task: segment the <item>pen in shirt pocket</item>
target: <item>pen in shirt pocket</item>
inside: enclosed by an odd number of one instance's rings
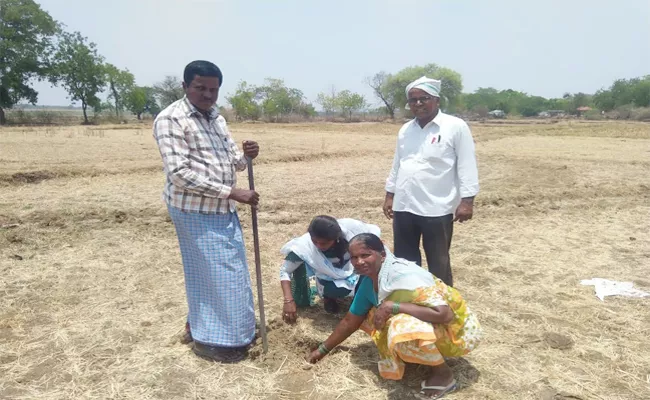
[[[436,135],[438,136],[434,136],[431,142],[432,144],[436,143],[440,143],[441,139],[441,135]]]

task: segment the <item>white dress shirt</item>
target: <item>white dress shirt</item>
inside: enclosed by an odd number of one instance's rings
[[[460,203],[461,198],[474,197],[479,191],[478,174],[474,142],[468,125],[462,119],[439,112],[435,118],[422,129],[415,118],[400,129],[392,168],[386,182],[385,191],[394,193],[393,211],[402,212],[409,212],[420,216],[435,217],[453,214]]]

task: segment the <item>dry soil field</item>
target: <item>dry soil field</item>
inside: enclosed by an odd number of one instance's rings
[[[393,235],[380,207],[398,125],[354,124],[273,125],[245,124],[231,127],[236,138],[259,140],[262,150],[256,166],[256,184],[261,194],[260,228],[270,352],[262,356],[259,342],[250,360],[231,367],[201,360],[178,340],[184,326],[186,309],[182,271],[175,233],[160,197],[163,181],[160,159],[148,126],[120,127],[5,128],[0,131],[0,399],[405,399],[418,385],[424,370],[410,368],[405,382],[386,382],[377,377],[375,349],[360,332],[321,363],[310,368],[301,359],[309,346],[325,338],[338,320],[317,307],[303,312],[297,326],[285,326],[279,319],[283,299],[278,285],[279,249],[285,241],[304,232],[312,215],[323,213],[378,223],[390,244]],[[595,277],[635,281],[638,287],[650,290],[650,124],[564,122],[556,124],[474,125],[482,188],[472,222],[456,226],[451,259],[458,287],[478,315],[485,331],[485,340],[470,357],[452,365],[463,387],[449,399],[650,399],[650,299],[607,298],[603,303],[579,280]],[[253,265],[249,210],[239,208]],[[239,185],[248,185],[243,173]]]

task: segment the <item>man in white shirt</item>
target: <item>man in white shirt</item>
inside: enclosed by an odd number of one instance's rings
[[[474,143],[469,127],[463,120],[439,111],[440,99],[440,81],[423,77],[411,83],[406,89],[408,104],[415,118],[403,125],[399,132],[393,165],[385,185],[386,196],[383,208],[386,216],[393,220],[394,252],[397,257],[408,259],[421,265],[420,240],[422,240],[429,271],[448,285],[453,287],[453,281],[449,255],[454,221],[463,222],[472,218],[474,198],[479,191],[478,175]]]

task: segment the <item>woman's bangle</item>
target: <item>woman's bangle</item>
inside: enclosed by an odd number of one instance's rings
[[[400,302],[394,302],[392,308],[392,314],[395,315],[399,313],[400,311]]]
[[[284,304],[289,304],[294,302],[296,300],[292,299],[284,299]]]
[[[324,344],[325,343],[320,343],[318,347],[318,351],[323,355],[327,355],[330,351]]]

